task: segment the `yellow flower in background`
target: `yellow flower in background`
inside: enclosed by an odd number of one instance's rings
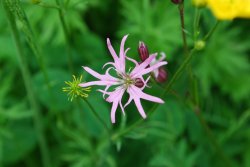
[[[193,3],[198,6],[202,6],[205,5],[212,10],[212,11],[215,16],[216,17],[221,20],[230,20],[236,18],[250,18],[250,0],[193,0]]]

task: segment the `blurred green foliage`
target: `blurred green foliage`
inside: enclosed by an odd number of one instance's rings
[[[71,76],[83,74],[85,80],[91,80],[90,76],[83,72],[81,66],[86,65],[100,72],[103,64],[112,59],[105,44],[106,37],[110,37],[117,51],[120,40],[125,34],[130,34],[126,46],[132,47],[128,55],[138,60],[137,47],[139,41],[144,41],[148,46],[151,53],[163,51],[167,55],[169,78],[171,78],[184,58],[183,53],[178,7],[167,0],[121,0],[117,1],[109,0],[43,0],[39,3],[33,3],[29,0],[23,0],[11,9],[15,14],[17,26],[31,77],[32,87],[39,105],[41,114],[40,120],[44,130],[44,135],[49,149],[48,156],[52,167],[62,167],[66,166],[77,167],[125,167],[129,166],[144,167],[224,167],[227,160],[232,166],[241,167],[250,167],[250,68],[249,61],[250,47],[249,20],[238,20],[222,22],[211,38],[207,41],[204,49],[195,53],[192,61],[189,66],[192,71],[192,82],[188,79],[190,74],[187,69],[175,84],[170,93],[165,97],[165,103],[158,108],[156,112],[140,125],[125,135],[115,140],[112,139],[113,134],[122,130],[140,118],[134,105],[130,105],[126,110],[126,120],[119,112],[117,124],[111,125],[110,120],[110,106],[93,87],[88,99],[111,130],[108,134],[86,103],[80,99],[72,102],[68,101],[66,95],[60,89],[65,86],[64,81],[70,80]],[[27,93],[19,67],[16,48],[7,18],[1,2],[0,20],[0,166],[19,167],[41,167],[42,163],[37,130],[34,125],[34,113],[27,97]],[[188,45],[191,49],[195,42],[192,37],[195,8],[187,1],[185,7],[186,30],[188,38]],[[215,25],[215,19],[207,9],[200,9],[201,15],[199,34],[199,40]],[[163,87],[152,82],[153,87],[150,91],[157,96],[161,94]],[[206,129],[195,112],[201,112],[210,129]],[[146,111],[150,109],[153,104],[142,101]],[[73,70],[68,67],[71,62]]]

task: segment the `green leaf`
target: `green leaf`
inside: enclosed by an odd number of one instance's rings
[[[48,74],[49,82],[51,87],[52,88],[48,89],[47,83],[45,80],[42,72],[38,72],[33,78],[33,86],[34,84],[36,94],[40,102],[47,107],[52,109],[54,110],[58,110],[65,111],[70,110],[71,102],[68,101],[67,96],[62,90],[63,87],[65,87],[65,83],[63,82],[70,80],[70,75],[63,70],[57,69],[50,69],[46,70],[50,72]]]
[[[30,126],[30,122],[28,121],[21,121],[19,122],[11,122],[13,123],[9,125],[9,131],[10,129],[12,135],[11,138],[5,139],[3,141],[3,163],[7,165],[8,164],[13,164],[22,159],[26,156],[35,148],[36,144],[36,134],[32,126]]]

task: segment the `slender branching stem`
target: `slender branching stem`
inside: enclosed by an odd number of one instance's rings
[[[109,133],[109,129],[107,125],[104,121],[98,114],[92,105],[87,99],[83,98],[82,98],[84,101],[88,106],[94,115],[101,123],[104,127],[106,129],[107,133]]]
[[[0,139],[0,166],[3,166],[3,141],[4,140]]]
[[[207,41],[212,35],[219,25],[220,23],[221,22],[217,20],[215,24],[211,30],[207,33],[203,39],[205,41]]]
[[[197,41],[197,37],[198,37],[200,32],[199,27],[200,17],[201,15],[200,8],[195,8],[195,14],[193,26],[193,39],[195,43]]]
[[[218,143],[212,131],[208,125],[206,121],[202,115],[202,114],[199,109],[199,108],[196,107],[196,109],[194,109],[194,113],[195,112],[198,119],[206,134],[209,139],[209,141],[216,151],[216,152],[221,159],[222,160],[223,160],[225,166],[229,167],[233,167],[232,166],[229,159],[227,157],[221,147]]]
[[[187,57],[188,53],[187,39],[186,37],[185,22],[184,7],[184,1],[181,3],[180,3],[178,7],[179,11],[181,26],[182,35],[183,45],[184,53]]]
[[[64,8],[60,1],[59,0],[55,0],[58,7],[59,5],[60,9],[59,11],[58,9],[59,14],[60,22],[62,26],[64,35],[65,37],[66,47],[66,51],[68,59],[68,67],[71,72],[74,73],[73,63],[72,56],[70,48],[71,47],[70,42],[70,37],[67,25],[66,26],[66,21],[64,15]]]
[[[28,69],[28,65],[26,61],[24,53],[19,34],[18,32],[16,23],[15,18],[11,10],[11,4],[8,0],[4,0],[2,1],[5,13],[9,23],[16,46],[17,50],[17,55],[20,63],[20,68],[24,82],[28,97],[28,99],[32,108],[33,114],[33,118],[36,131],[39,145],[42,159],[43,166],[46,167],[50,167],[50,161],[48,148],[43,130],[42,120],[42,116],[40,112],[41,111],[39,106],[36,100],[35,94],[32,87],[31,79],[31,75]]]
[[[23,9],[20,5],[20,4],[19,0],[15,0],[15,12],[18,19],[19,19],[23,26],[22,26],[23,28],[22,29],[24,33],[28,43],[33,52],[33,53],[36,58],[43,75],[50,97],[52,97],[53,96],[51,92],[51,85],[49,79],[48,74],[44,60],[44,56],[41,53],[40,45],[38,44],[35,36],[29,21],[24,10]]]
[[[54,9],[61,10],[60,6],[56,5],[54,5],[43,3],[38,3],[40,4],[36,4],[41,7]]]

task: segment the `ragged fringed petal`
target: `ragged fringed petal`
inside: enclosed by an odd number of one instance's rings
[[[110,52],[114,60],[114,62],[118,62],[119,60],[117,59],[119,59],[114,49],[113,48],[109,38],[107,38],[107,45]]]
[[[106,86],[119,85],[120,84],[120,80],[112,76],[108,73],[110,68],[105,72],[105,75],[102,75],[93,70],[88,67],[83,67],[85,71],[86,71],[93,76],[98,79],[100,80],[98,81],[93,81],[79,84],[79,86],[84,87],[92,86],[95,85],[102,86]]]
[[[85,66],[83,66],[83,69],[87,72],[93,76],[98,79],[101,79],[102,77],[103,76],[90,68]]]
[[[159,62],[155,64],[152,66],[151,66],[148,68],[142,70],[133,75],[133,78],[137,78],[136,77],[144,75],[149,73],[155,70],[156,69],[157,69],[162,66],[167,64],[167,62],[165,61],[161,61],[163,62]]]
[[[117,101],[113,102],[111,112],[111,122],[114,123],[115,123],[115,115],[118,105],[118,103],[120,102]]]
[[[125,105],[126,106],[130,103],[131,103],[132,100],[134,100],[136,106],[141,116],[145,119],[146,117],[146,115],[140,101],[140,97],[138,96],[137,95],[135,91],[134,91],[132,87],[129,87],[127,90],[128,94],[129,92],[130,97],[128,101]]]
[[[157,54],[153,54],[155,55],[150,56],[142,63],[138,66],[137,66],[131,71],[130,76],[134,78],[135,78],[139,75],[136,75],[143,70],[150,64],[153,59],[155,59],[155,58]]]
[[[129,99],[127,102],[124,106],[124,108],[132,102],[133,98],[133,95],[132,97],[128,90],[126,91],[130,94]]]
[[[126,54],[129,49],[129,48],[125,50],[124,47],[126,40],[128,36],[129,35],[125,35],[122,40],[121,42],[120,49],[119,58],[117,55],[113,47],[112,46],[110,41],[108,37],[107,40],[107,45],[110,52],[114,60],[114,63],[108,63],[111,64],[116,68],[117,72],[121,74],[125,74],[125,58]]]
[[[121,42],[120,49],[119,60],[120,58],[120,67],[121,73],[125,73],[125,56],[127,55],[125,55],[128,50],[126,48],[126,52],[124,52],[124,47],[126,40],[128,36],[129,35],[125,35],[122,40]]]
[[[132,85],[131,87],[131,91],[133,91],[133,93],[137,95],[139,98],[154,102],[159,103],[164,103],[164,102],[163,100],[159,98],[145,93],[139,88],[136,88],[138,87]]]
[[[118,105],[119,104],[122,110],[123,114],[125,113],[124,110],[124,108],[121,102],[123,95],[125,91],[126,90],[122,87],[118,87],[115,91],[111,92],[102,91],[100,90],[102,92],[109,95],[109,97],[105,100],[107,101],[114,104],[112,104],[111,115],[111,119],[112,123],[115,123],[115,115]]]
[[[87,87],[96,85],[99,86],[114,85],[118,84],[116,82],[108,81],[90,81],[92,82],[88,82],[79,84],[80,87]]]
[[[126,59],[134,63],[136,67],[139,66],[139,63],[135,60],[131,58],[126,56]]]
[[[165,102],[161,99],[157,97],[147,94],[143,92],[142,91],[141,89],[136,87],[137,86],[132,85],[127,89],[127,93],[128,92],[130,96],[128,101],[125,105],[125,107],[129,104],[130,104],[133,99],[134,101],[136,106],[141,116],[142,116],[145,120],[146,116],[145,112],[141,104],[140,99],[144,99],[150,101],[158,103],[163,103]]]
[[[113,102],[117,100],[121,100],[122,97],[125,91],[125,89],[124,88],[120,86],[121,87],[116,88],[113,92],[109,92],[109,96],[106,100],[106,101],[111,102]]]
[[[84,70],[96,78],[102,80],[100,81],[114,82],[114,85],[116,82],[120,82],[118,81],[120,80],[112,76],[108,73],[111,68],[110,67],[107,71],[106,69],[105,75],[100,74],[88,67],[84,66],[83,65]]]
[[[146,116],[145,112],[142,106],[139,98],[134,98],[134,101],[137,108],[141,116],[142,116],[145,120]]]
[[[108,65],[113,65],[115,68],[115,64],[112,62],[107,62],[109,63],[105,63],[102,68],[103,69]]]

